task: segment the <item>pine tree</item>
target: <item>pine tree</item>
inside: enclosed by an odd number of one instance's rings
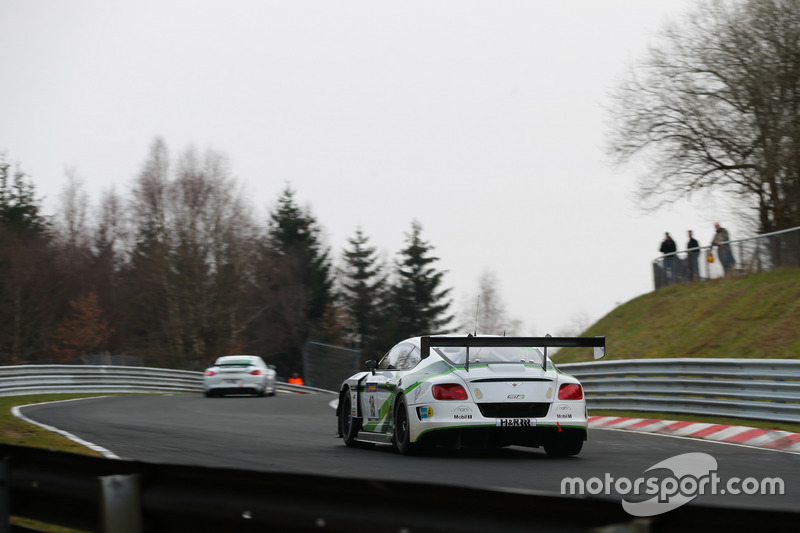
[[[336,344],[339,340],[330,337],[342,328],[338,322],[340,314],[335,307],[329,253],[322,243],[320,226],[311,214],[296,203],[294,190],[287,186],[279,197],[276,208],[270,215],[266,241],[258,258],[257,283],[252,292],[258,300],[251,303],[250,307],[260,307],[258,320],[252,322],[249,328],[255,341],[269,351],[266,354],[281,372],[289,373],[302,370],[302,347],[310,337],[324,338],[327,343]]]
[[[333,283],[331,273],[331,263],[328,250],[324,247],[320,237],[321,230],[314,216],[296,204],[294,191],[288,185],[279,198],[277,208],[270,216],[268,233],[271,249],[279,256],[297,264],[300,269],[299,275],[307,291],[306,314],[309,321],[315,323],[322,319],[333,300]]]
[[[42,235],[46,233],[49,227],[48,221],[41,215],[40,201],[36,198],[34,185],[25,173],[18,169],[12,172],[11,166],[6,160],[5,154],[0,153],[0,226],[15,233]]]
[[[35,189],[32,182],[25,173],[18,169],[14,170],[7,161],[5,154],[0,153],[0,361],[4,363],[19,363],[40,359],[49,347],[49,338],[55,325],[59,299],[65,287],[56,265],[57,255],[50,238],[49,223],[40,213],[40,201],[36,198]]]
[[[416,219],[412,224],[412,228],[406,239],[407,245],[400,253],[400,260],[397,266],[398,278],[395,297],[397,320],[398,338],[403,338],[420,335],[446,332],[447,327],[453,318],[449,313],[451,288],[442,289],[441,286],[445,272],[437,271],[433,264],[440,259],[430,255],[434,247],[421,238],[422,226]]]
[[[378,263],[376,248],[370,246],[368,238],[359,227],[354,236],[348,240],[350,247],[343,252],[344,267],[340,278],[341,282],[340,297],[348,318],[347,322],[349,343],[353,348],[360,349],[365,359],[379,358],[382,352],[375,352],[387,346],[377,346],[380,331],[385,331],[388,317],[389,305],[387,276]]]

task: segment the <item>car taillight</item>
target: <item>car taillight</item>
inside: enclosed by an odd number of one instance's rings
[[[262,371],[258,369],[255,369],[250,372],[251,375],[261,375],[262,373]]]
[[[438,400],[467,400],[467,393],[463,386],[456,384],[440,384],[432,386],[432,393],[434,398]]]
[[[582,389],[581,385],[575,384],[567,383],[560,386],[559,391],[558,398],[561,400],[579,400],[583,398]]]
[[[214,376],[216,373],[214,371],[210,370],[206,370],[205,372],[205,376]]]

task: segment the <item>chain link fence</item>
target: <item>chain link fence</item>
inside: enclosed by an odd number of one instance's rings
[[[748,238],[728,241],[717,246],[710,245],[660,256],[652,262],[655,289],[679,283],[721,278],[727,275],[744,275],[788,267],[800,267],[800,227],[789,229]]]
[[[303,364],[303,377],[305,385],[331,391],[338,391],[343,381],[360,370],[361,350],[349,349],[308,340],[305,344],[302,352]]]

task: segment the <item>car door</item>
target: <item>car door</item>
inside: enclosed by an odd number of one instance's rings
[[[374,374],[368,375],[364,383],[364,392],[361,397],[364,430],[382,433],[388,433],[392,431],[392,417],[390,412],[396,392],[398,382],[407,371],[415,367],[420,359],[419,350],[415,345],[409,342],[402,342],[393,347],[380,361]]]

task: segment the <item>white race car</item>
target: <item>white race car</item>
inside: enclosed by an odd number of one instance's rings
[[[424,336],[407,339],[394,346],[379,362],[369,361],[366,372],[357,373],[344,381],[340,391],[337,411],[339,435],[349,447],[368,443],[393,445],[401,454],[407,455],[426,445],[497,447],[513,445],[544,448],[548,456],[566,456],[579,454],[587,437],[587,412],[582,386],[577,379],[559,371],[547,356],[547,347],[594,347],[595,360],[604,356],[605,337],[509,337],[464,335],[460,336]]]
[[[276,391],[276,372],[273,366],[265,364],[261,357],[252,355],[232,355],[219,357],[212,366],[207,369],[204,374],[204,393],[205,397],[220,396],[231,394],[253,394],[259,396],[274,395]]]

